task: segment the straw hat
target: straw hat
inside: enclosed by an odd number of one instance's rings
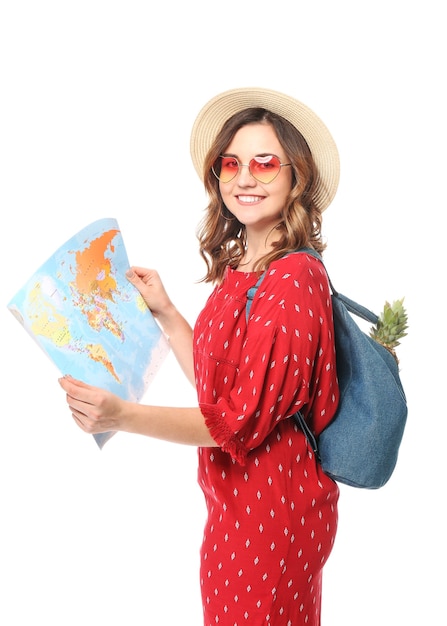
[[[194,166],[199,176],[203,181],[203,166],[206,155],[219,131],[228,118],[243,109],[255,107],[262,107],[282,116],[297,128],[306,140],[315,162],[319,173],[319,179],[314,197],[316,203],[322,211],[326,209],[333,199],[337,190],[339,179],[339,157],[336,145],[327,127],[314,112],[301,102],[285,94],[272,90],[260,88],[238,88],[221,93],[209,101],[200,111],[193,125],[190,142],[190,150]]]

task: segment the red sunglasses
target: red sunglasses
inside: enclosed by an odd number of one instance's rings
[[[212,167],[212,172],[219,181],[223,183],[227,183],[234,179],[239,172],[241,167],[248,167],[252,177],[259,182],[265,184],[271,183],[279,174],[283,166],[291,166],[291,163],[281,163],[279,158],[275,155],[261,155],[253,157],[248,164],[241,164],[235,156],[227,156],[223,155],[219,156]]]

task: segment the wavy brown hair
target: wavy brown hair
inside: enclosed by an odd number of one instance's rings
[[[322,213],[313,200],[318,177],[318,172],[309,148],[303,136],[292,124],[282,117],[264,108],[248,108],[234,115],[228,119],[216,137],[204,161],[204,185],[210,201],[196,234],[200,244],[200,253],[207,266],[207,273],[201,282],[221,282],[227,265],[236,269],[242,259],[246,242],[245,226],[232,215],[223,202],[219,188],[219,182],[212,172],[212,167],[219,155],[223,154],[238,130],[247,124],[260,123],[270,124],[275,131],[279,141],[292,165],[293,172],[291,189],[282,212],[282,220],[276,228],[280,236],[273,245],[274,249],[257,261],[255,269],[259,271],[266,269],[271,262],[294,250],[306,246],[312,247],[321,254],[325,248],[321,235]]]

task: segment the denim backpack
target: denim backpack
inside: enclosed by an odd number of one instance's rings
[[[377,315],[336,291],[329,278],[331,288],[335,339],[337,374],[340,392],[339,404],[334,418],[317,438],[310,429],[303,416],[299,411],[292,416],[303,431],[325,473],[338,482],[361,488],[377,489],[385,485],[391,476],[397,463],[398,452],[406,423],[408,409],[396,359],[386,348],[362,331],[352,317],[351,313],[373,324],[378,323]],[[248,322],[250,307],[255,294],[265,275],[265,271],[254,287],[247,291],[246,317]],[[312,255],[322,261],[321,257],[314,249],[304,248],[297,251]]]

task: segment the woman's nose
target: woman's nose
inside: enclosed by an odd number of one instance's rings
[[[256,186],[257,182],[256,181],[250,172],[248,164],[241,164],[239,168],[238,181],[237,181],[240,186]]]

